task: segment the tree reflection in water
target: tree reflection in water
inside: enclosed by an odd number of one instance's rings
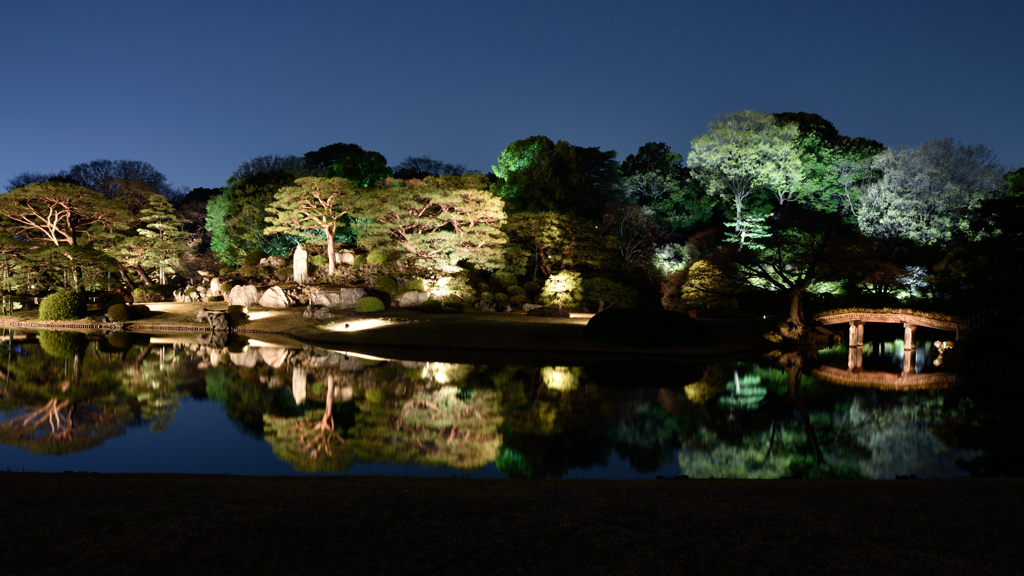
[[[309,347],[275,347],[241,337],[167,340],[127,334],[93,337],[46,333],[4,342],[0,364],[0,441],[41,452],[66,453],[91,448],[135,425],[147,425],[154,434],[168,429],[184,398],[215,400],[238,429],[269,444],[277,458],[304,472],[344,472],[358,463],[387,463],[470,471],[491,465],[508,477],[557,478],[626,462],[636,476],[668,473],[722,477],[777,478],[782,476],[891,478],[897,474],[956,477],[971,472],[990,474],[1020,466],[987,448],[1005,451],[1007,433],[1019,440],[1021,431],[1003,426],[994,440],[976,423],[1009,421],[997,411],[1007,409],[964,387],[911,391],[850,387],[812,377],[824,362],[848,367],[846,350],[823,350],[817,357],[791,354],[751,363],[721,362],[704,366],[646,365],[631,371],[629,366],[504,366],[395,361]],[[865,350],[865,366],[878,353],[903,347],[875,345]]]

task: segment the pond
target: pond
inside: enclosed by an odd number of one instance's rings
[[[409,361],[299,345],[280,346],[238,335],[217,340],[205,335],[115,333],[106,336],[59,332],[6,332],[0,345],[0,470],[290,475],[311,473],[519,478],[790,477],[871,478],[1015,475],[1020,469],[1014,450],[1021,440],[1019,408],[1004,401],[993,382],[966,379],[935,366],[939,351],[926,339],[905,354],[902,339],[867,341],[861,353],[838,347],[803,356],[778,354],[741,361],[697,363],[663,361],[595,362],[582,366],[465,364]]]

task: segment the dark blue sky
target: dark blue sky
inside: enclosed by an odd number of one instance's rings
[[[335,142],[351,142],[384,154],[393,166],[408,155],[427,155],[487,172],[509,142],[540,133],[578,145],[618,150],[620,160],[647,141],[663,141],[685,155],[690,143],[717,115],[748,108],[764,112],[805,111],[822,114],[845,135],[870,137],[890,146],[915,146],[931,138],[950,137],[991,147],[1005,165],[1024,165],[1024,50],[1020,34],[1024,5],[1020,0],[831,2],[710,1],[610,2],[601,0],[492,2],[482,1],[272,2],[174,1],[5,2],[0,14],[0,182],[23,171],[54,171],[97,158],[147,160],[178,186],[219,187],[241,162],[263,154],[301,154]]]

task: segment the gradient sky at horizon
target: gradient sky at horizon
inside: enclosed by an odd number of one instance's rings
[[[231,3],[220,0],[160,2],[38,0],[6,4],[0,11],[0,183],[22,172],[53,172],[98,158],[144,160],[162,171],[176,187],[219,187],[243,161],[263,154],[299,155],[334,142],[349,142],[383,153],[393,166],[407,156],[424,155],[487,172],[508,143],[540,133],[578,145],[618,150],[620,160],[648,141],[663,141],[685,156],[691,139],[707,130],[708,121],[737,109],[820,113],[843,134],[877,139],[888,146],[916,146],[928,139],[947,137],[990,147],[1009,168],[1024,166],[1024,55],[1019,31],[1024,1],[873,1],[834,3],[799,1],[533,1],[510,2],[385,0],[369,3],[312,1]]]

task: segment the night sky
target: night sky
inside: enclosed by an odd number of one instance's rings
[[[381,1],[373,2],[71,1],[4,1],[0,14],[0,183],[23,171],[50,172],[98,158],[143,160],[152,164],[178,187],[220,187],[239,164],[261,154],[301,154],[335,142],[355,143],[385,155],[392,166],[411,155],[424,155],[487,172],[509,142],[539,134],[578,145],[618,150],[620,161],[647,141],[663,141],[685,156],[690,142],[718,115],[742,109],[815,112],[832,121],[842,134],[876,139],[888,146],[916,146],[928,139],[947,137],[990,147],[1010,168],[1024,165],[1024,50],[1020,33],[1024,4],[1021,0],[832,2],[708,1],[618,2],[596,1]]]

